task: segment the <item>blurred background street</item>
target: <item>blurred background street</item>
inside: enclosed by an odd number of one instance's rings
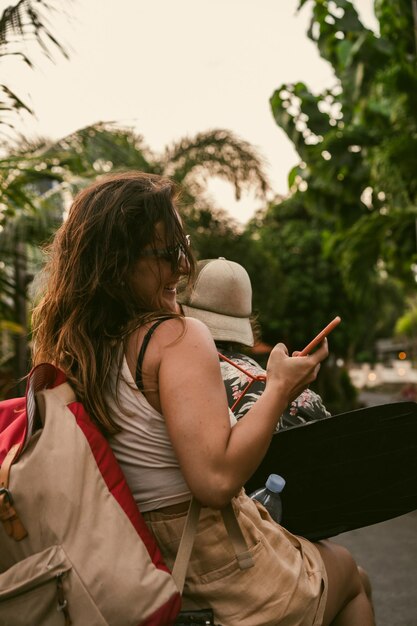
[[[348,548],[356,560],[369,574],[373,588],[373,595],[377,626],[417,626],[417,511],[410,513],[382,523],[338,535],[334,540]],[[369,406],[387,403],[396,399],[388,394],[368,390],[361,392],[359,398],[362,403]]]
[[[406,515],[378,524],[339,535],[333,539],[348,548],[356,560],[369,574],[373,589],[373,596],[376,615],[376,622],[378,626],[417,626],[417,587],[416,583],[417,565],[417,510]]]

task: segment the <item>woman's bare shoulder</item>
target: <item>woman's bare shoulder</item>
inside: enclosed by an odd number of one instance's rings
[[[157,372],[163,357],[168,364],[173,359],[175,364],[184,358],[188,358],[197,352],[201,355],[215,355],[216,351],[214,342],[208,329],[205,324],[193,318],[175,317],[165,320],[154,329],[151,340],[146,348],[146,356],[145,360],[146,370]],[[133,373],[136,369],[137,359],[146,334],[152,326],[152,322],[137,329],[130,335],[125,348],[125,353],[129,368]]]
[[[166,319],[154,330],[152,343],[160,346],[169,345],[173,342],[177,343],[186,344],[198,340],[214,343],[209,330],[205,324],[198,320],[193,318],[179,316]],[[139,327],[132,332],[128,340],[130,345],[140,345],[145,335],[152,326],[152,322],[143,327]]]
[[[188,345],[197,342],[209,343],[215,345],[209,330],[204,323],[194,318],[184,317],[176,317],[168,320],[162,324],[157,330],[159,342],[166,345],[173,342],[183,345]]]

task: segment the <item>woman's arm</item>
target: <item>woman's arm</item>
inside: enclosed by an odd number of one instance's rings
[[[185,318],[182,335],[179,329],[181,322],[177,320],[168,321],[157,335],[161,358],[159,370],[159,393],[161,406],[171,440],[185,478],[192,492],[203,504],[217,508],[225,506],[257,468],[267,450],[278,419],[287,405],[316,377],[320,361],[327,357],[327,345],[323,345],[314,355],[306,357],[289,357],[284,344],[278,344],[271,353],[267,368],[267,383],[263,394],[242,420],[231,429],[226,396],[216,349],[208,329],[197,320]]]

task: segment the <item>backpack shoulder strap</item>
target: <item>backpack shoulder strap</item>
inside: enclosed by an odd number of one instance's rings
[[[157,327],[163,322],[169,319],[173,319],[172,316],[165,316],[160,318],[155,322],[151,326],[146,333],[144,338],[142,344],[138,357],[137,361],[135,377],[135,381],[138,389],[143,390],[142,367],[146,349],[153,334]]]
[[[219,359],[224,361],[228,363],[233,366],[244,374],[250,379],[254,381],[258,380],[261,381],[266,381],[266,374],[257,374],[259,375],[254,374],[226,356],[218,351],[218,355]]]
[[[20,444],[16,444],[11,447],[0,468],[0,519],[8,536],[18,541],[27,536],[27,532],[16,512],[13,506],[13,497],[8,489],[10,470],[11,466],[18,454],[20,448]]]

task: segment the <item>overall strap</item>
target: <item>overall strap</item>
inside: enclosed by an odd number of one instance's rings
[[[148,345],[152,335],[158,326],[163,322],[169,319],[173,319],[173,316],[164,316],[157,320],[147,331],[143,340],[141,348],[139,353],[137,362],[136,369],[135,381],[138,389],[143,390],[142,368],[144,356]]]
[[[187,570],[194,542],[201,510],[201,504],[197,501],[195,497],[192,497],[189,508],[172,572],[173,577],[178,589],[182,593],[184,586]],[[237,519],[235,511],[231,502],[221,511],[222,518],[233,547],[239,568],[242,570],[250,568],[254,566],[253,558]]]

